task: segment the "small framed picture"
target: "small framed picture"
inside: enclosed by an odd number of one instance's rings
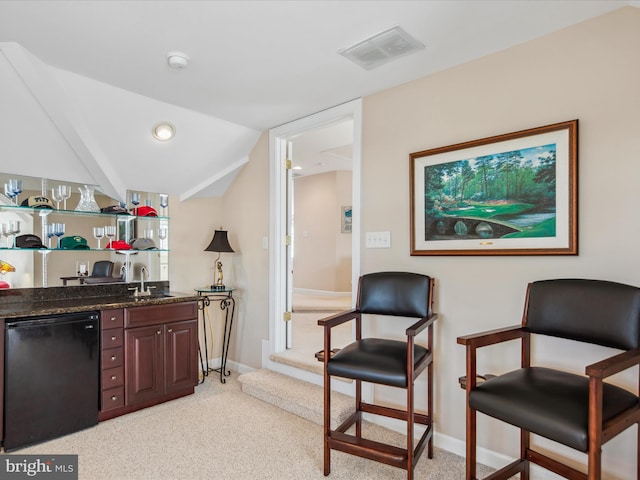
[[[352,233],[352,206],[341,206],[341,233]]]

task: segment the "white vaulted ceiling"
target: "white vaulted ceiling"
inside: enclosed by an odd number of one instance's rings
[[[495,52],[627,5],[639,5],[637,1],[504,1],[265,1],[54,1],[0,0],[0,171],[11,173],[99,184],[105,193],[122,198],[126,189],[166,192],[185,198],[222,195],[244,164],[261,131],[342,103],[380,91]],[[422,50],[367,72],[336,52],[397,24],[425,46]],[[172,141],[161,143],[151,138],[151,127],[161,119],[174,123],[178,132]],[[166,54],[173,51],[185,52],[191,59],[187,68],[176,70],[168,66]],[[331,144],[318,147],[330,151]]]

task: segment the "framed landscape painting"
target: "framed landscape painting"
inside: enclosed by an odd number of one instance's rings
[[[564,122],[428,150],[410,154],[411,255],[577,255],[577,138],[578,120]]]

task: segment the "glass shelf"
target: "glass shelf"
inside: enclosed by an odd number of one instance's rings
[[[71,210],[41,208],[10,205],[0,205],[0,211],[4,210],[11,211],[16,211],[33,214],[37,213],[43,216],[59,214],[64,215],[93,216],[132,218],[140,220],[169,220],[169,216],[137,216],[129,214],[115,213],[92,212]]]
[[[43,249],[23,248],[12,248],[0,247],[0,252],[5,251],[27,252],[31,251],[44,253],[43,252],[49,253],[52,252],[71,252],[75,253],[90,252],[105,252],[110,253],[123,254],[152,253],[168,252],[171,250],[165,249],[135,250],[128,250],[106,249],[103,248],[99,249],[95,248],[85,249],[69,249],[47,248]]]

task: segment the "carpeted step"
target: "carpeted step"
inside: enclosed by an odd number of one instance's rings
[[[323,388],[319,386],[303,381],[266,369],[262,369],[240,375],[237,380],[242,384],[242,391],[259,399],[318,424],[323,425]],[[354,399],[347,395],[332,391],[331,399],[332,403],[332,427],[336,427],[346,419],[354,410]]]

